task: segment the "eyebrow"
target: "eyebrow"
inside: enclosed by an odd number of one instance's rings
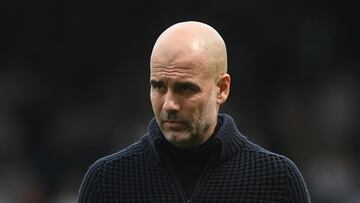
[[[159,85],[163,85],[164,83],[164,81],[160,80],[156,80],[152,79],[151,81],[150,79],[150,84],[153,86]]]
[[[178,81],[180,82],[175,82],[174,84],[175,88],[178,88],[187,87],[191,89],[196,91],[200,91],[201,89],[198,85],[194,84],[195,83],[184,81],[186,82]],[[152,79],[151,78],[150,83],[151,86],[156,86],[163,85],[166,83],[162,80],[156,80]]]
[[[188,87],[193,90],[198,91],[200,90],[200,87],[197,85],[191,82],[176,82],[175,85],[175,87],[179,88],[184,87]]]

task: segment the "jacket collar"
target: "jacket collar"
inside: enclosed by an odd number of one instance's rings
[[[235,154],[239,152],[243,147],[247,139],[246,137],[241,134],[238,130],[232,117],[226,114],[219,114],[217,118],[223,121],[221,125],[214,136],[214,140],[215,144],[219,146],[218,149],[220,150],[219,157],[219,161],[224,161],[230,158]],[[162,146],[166,141],[164,136],[161,131],[154,117],[150,122],[148,132],[149,130],[148,137],[149,135],[150,144],[154,150],[159,156],[160,150]]]

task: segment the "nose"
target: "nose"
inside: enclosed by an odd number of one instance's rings
[[[180,111],[180,105],[177,98],[176,97],[171,91],[168,91],[165,96],[163,106],[163,110],[167,112],[176,112]]]

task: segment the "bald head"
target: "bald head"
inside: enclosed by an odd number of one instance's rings
[[[205,72],[209,73],[216,78],[222,74],[227,73],[227,56],[225,43],[217,31],[209,25],[199,22],[191,21],[186,22],[182,22],[171,26],[162,33],[157,40],[153,48],[150,61],[151,67],[154,65],[165,65],[169,67],[182,63],[198,63],[199,67],[203,67]],[[164,64],[158,64],[160,63],[166,63]]]
[[[217,115],[220,107],[226,100],[229,94],[230,84],[230,76],[226,73],[227,69],[227,60],[225,43],[216,30],[205,24],[198,22],[184,22],[173,25],[160,35],[155,44],[152,52],[150,64],[150,85],[151,83],[150,96],[152,105],[155,116],[159,126],[165,138],[171,143],[180,148],[189,148],[198,146],[204,143],[213,134],[217,121]]]

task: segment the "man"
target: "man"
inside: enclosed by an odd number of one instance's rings
[[[230,76],[227,72],[227,57],[225,43],[216,30],[205,24],[198,22],[184,22],[173,25],[162,33],[154,45],[150,62],[150,96],[155,118],[150,122],[148,132],[140,141],[116,153],[98,160],[89,169],[82,183],[79,194],[79,202],[310,202],[308,192],[300,172],[290,160],[283,156],[272,153],[252,143],[239,133],[232,118],[224,114],[218,114],[219,108],[227,99],[230,89]]]

